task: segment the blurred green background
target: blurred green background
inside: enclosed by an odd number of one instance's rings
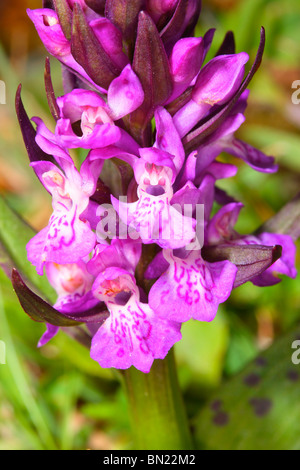
[[[45,347],[37,349],[36,345],[45,327],[33,322],[23,312],[4,273],[0,269],[0,339],[6,343],[6,365],[0,365],[0,449],[128,449],[132,444],[125,395],[113,371],[103,370],[89,358],[89,352],[61,332]],[[276,175],[259,174],[239,161],[231,160],[240,167],[237,176],[223,183],[222,187],[245,204],[237,228],[240,233],[250,233],[275,213],[300,190],[300,107],[291,103],[292,82],[300,79],[300,0],[205,0],[197,32],[200,36],[209,28],[216,27],[216,33],[209,57],[213,57],[227,30],[235,32],[237,52],[247,51],[253,60],[258,46],[260,26],[265,26],[267,39],[263,63],[250,86],[251,92],[245,122],[239,132],[239,137],[275,157],[281,168]],[[183,326],[183,340],[175,347],[180,381],[189,416],[194,417],[221,383],[240,371],[259,353],[269,347],[277,338],[300,320],[300,295],[299,280],[284,279],[278,286],[261,289],[248,283],[234,291],[229,300],[220,308],[215,321],[210,324],[189,322]],[[46,226],[51,210],[51,201],[30,169],[14,110],[14,97],[19,82],[23,85],[22,97],[29,116],[41,116],[49,126],[53,126],[45,95],[43,78],[45,51],[26,13],[26,8],[40,8],[41,0],[16,0],[0,3],[0,79],[6,83],[6,105],[0,105],[0,192],[19,213],[36,229]],[[55,60],[51,60],[53,80],[57,96],[62,93],[60,66]]]

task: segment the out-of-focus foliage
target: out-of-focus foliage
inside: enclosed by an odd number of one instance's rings
[[[89,352],[61,331],[47,346],[39,350],[35,347],[45,327],[33,322],[24,314],[5,275],[0,271],[0,339],[6,343],[6,365],[0,365],[0,449],[119,449],[131,447],[131,440],[124,393],[112,371],[102,370],[89,357]],[[249,283],[236,289],[230,298],[219,310],[216,320],[209,324],[190,322],[183,326],[183,340],[175,347],[180,380],[189,416],[198,414],[203,422],[197,425],[197,437],[205,447],[234,448],[238,445],[234,439],[240,414],[251,423],[253,433],[267,429],[253,411],[248,401],[252,398],[275,398],[282,407],[273,409],[266,421],[268,429],[281,425],[281,414],[295,413],[292,399],[296,399],[300,381],[287,380],[276,389],[276,373],[289,370],[291,351],[290,339],[278,343],[267,353],[268,363],[264,377],[255,391],[248,387],[241,392],[243,376],[253,372],[253,364],[243,373],[246,365],[300,320],[300,297],[299,280],[284,279],[277,286],[261,289]],[[274,214],[300,190],[300,105],[292,105],[292,82],[300,79],[300,5],[298,0],[205,0],[197,33],[203,34],[208,28],[216,27],[216,32],[209,59],[218,48],[227,30],[235,31],[237,52],[246,50],[253,59],[258,44],[260,25],[266,28],[267,41],[263,63],[252,83],[246,122],[239,131],[240,137],[276,158],[281,168],[276,175],[260,174],[224,154],[224,160],[233,162],[240,167],[237,176],[219,184],[245,205],[237,226],[239,233],[252,232]],[[0,2],[0,79],[6,83],[7,105],[0,105],[0,192],[34,229],[40,229],[47,223],[51,210],[50,200],[30,169],[14,110],[14,97],[19,82],[23,84],[23,102],[29,114],[41,116],[49,126],[53,127],[44,92],[43,70],[46,53],[26,15],[25,8],[37,8],[42,4],[39,0]],[[216,430],[212,423],[211,396],[217,398],[221,396],[227,408],[231,406],[231,428],[221,426]],[[60,65],[51,60],[53,80],[57,96],[62,92]],[[295,440],[281,440],[277,446],[298,446]],[[219,396],[218,388],[223,380],[230,380]],[[201,428],[208,429],[206,441],[202,439]],[[280,357],[285,358],[284,367],[276,364]],[[257,445],[248,439],[249,447]],[[235,408],[237,395],[240,407]],[[272,397],[266,387],[273,390]],[[232,379],[235,373],[243,374]]]

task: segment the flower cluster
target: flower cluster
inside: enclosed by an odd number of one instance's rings
[[[217,160],[221,153],[226,152],[242,160],[256,171],[273,173],[278,169],[274,159],[236,138],[235,133],[243,123],[249,91],[247,87],[260,63],[264,44],[264,30],[255,62],[245,78],[245,67],[250,58],[243,52],[236,54],[232,34],[227,34],[215,58],[205,61],[215,32],[211,29],[201,37],[193,37],[201,8],[201,0],[47,0],[42,9],[27,11],[48,52],[62,63],[65,95],[55,98],[48,59],[46,65],[46,93],[55,124],[50,131],[40,118],[28,119],[19,96],[17,106],[21,127],[33,170],[52,198],[53,212],[47,225],[27,245],[28,258],[41,276],[45,272],[58,297],[54,309],[62,316],[84,322],[91,337],[91,357],[102,366],[123,369],[133,366],[144,372],[149,372],[154,359],[163,359],[174,344],[181,339],[181,324],[189,320],[213,321],[220,304],[227,300],[233,288],[249,281],[260,287],[280,283],[277,273],[295,277],[295,247],[289,235],[269,233],[243,236],[234,230],[242,205],[218,187],[218,179],[234,177],[238,167]],[[58,323],[47,322],[47,330],[39,342],[44,345],[59,329]],[[75,159],[74,149],[81,149],[82,163]]]

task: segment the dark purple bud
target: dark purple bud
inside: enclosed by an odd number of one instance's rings
[[[237,287],[262,273],[281,257],[282,249],[280,245],[273,246],[253,245],[223,244],[225,245],[211,246],[212,247],[207,246],[202,249],[202,255],[205,260],[212,262],[228,260],[237,266],[238,270],[235,280],[234,287]]]
[[[161,32],[161,37],[168,53],[174,45],[178,40],[184,36],[192,36],[194,27],[197,23],[200,14],[201,8],[201,0],[179,0],[176,8],[173,14],[171,19]]]
[[[230,32],[227,32],[223,41],[219,49],[216,54],[216,56],[232,54],[235,54],[235,42],[234,35],[232,31],[228,31]]]
[[[53,0],[43,0],[43,8],[48,9],[54,9],[52,10],[56,9],[54,7]]]
[[[204,144],[211,134],[218,129],[232,111],[237,102],[248,86],[254,75],[257,71],[261,63],[265,45],[265,31],[262,26],[261,33],[260,42],[256,57],[251,69],[240,87],[230,101],[225,105],[216,113],[204,120],[198,128],[188,134],[183,141],[186,152],[189,153],[198,148],[200,144]]]
[[[105,7],[105,14],[108,19],[119,28],[122,33],[125,40],[134,39],[137,26],[138,22],[138,15],[144,4],[144,0],[107,0]]]
[[[139,18],[136,44],[134,53],[133,66],[133,70],[137,75],[142,85],[145,95],[143,104],[130,116],[130,126],[132,134],[141,144],[151,145],[151,142],[146,142],[143,136],[147,127],[150,127],[149,131],[151,136],[151,128],[150,122],[153,116],[155,107],[164,104],[171,95],[173,87],[168,59],[163,45],[156,27],[153,21],[147,13],[141,11]]]
[[[100,15],[103,16],[105,11],[105,6],[106,0],[85,0],[86,5],[94,11]]]
[[[147,10],[152,18],[153,18],[155,22],[157,22],[161,16],[173,10],[178,2],[178,0],[147,0]]]
[[[56,12],[63,32],[66,38],[69,40],[71,39],[72,25],[72,13],[71,9],[67,0],[53,0],[55,7]]]
[[[71,49],[74,59],[81,65],[92,80],[98,85],[106,89],[108,88],[113,79],[119,75],[120,71],[107,54],[88,23],[81,7],[75,2],[73,12],[72,36],[71,43]]]
[[[185,20],[185,27],[184,36],[186,37],[194,35],[194,31],[196,26],[198,22],[201,11],[202,5],[202,0],[189,0],[187,12]]]
[[[12,283],[20,303],[26,314],[34,321],[48,323],[55,326],[64,327],[68,327],[78,325],[83,322],[102,323],[109,316],[104,304],[100,304],[94,308],[85,312],[72,315],[63,314],[59,312],[44,300],[36,294],[25,284],[17,270],[13,268],[12,275]]]

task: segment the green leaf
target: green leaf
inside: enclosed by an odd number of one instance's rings
[[[46,277],[38,275],[35,268],[31,265],[27,259],[26,246],[29,241],[35,235],[35,231],[11,209],[4,199],[0,195],[0,243],[3,251],[2,259],[5,255],[6,261],[10,259],[10,265],[12,265],[16,268],[25,276],[32,286],[50,301],[54,303],[56,298],[56,294],[50,285]]]
[[[198,448],[218,450],[291,450],[300,449],[300,404],[299,400],[300,382],[300,367],[292,362],[292,354],[298,360],[296,347],[300,345],[300,324],[294,329],[275,341],[273,345],[247,366],[243,371],[223,385],[210,399],[194,421],[195,435]]]

